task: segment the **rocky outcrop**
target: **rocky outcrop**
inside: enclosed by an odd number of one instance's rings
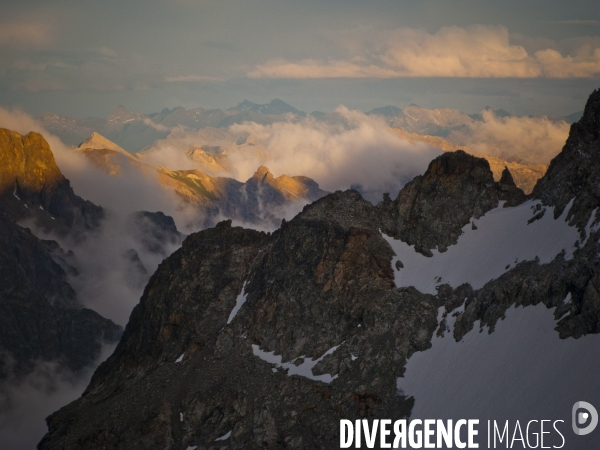
[[[555,206],[554,213],[555,217],[559,217],[572,199],[573,203],[567,214],[567,220],[576,225],[583,230],[591,217],[592,212],[600,203],[600,190],[597,183],[600,178],[600,166],[596,163],[600,155],[600,90],[595,90],[590,96],[586,104],[583,115],[580,120],[571,125],[570,134],[562,151],[552,160],[545,176],[538,182],[533,191],[533,197],[541,199],[545,205]]]
[[[132,164],[140,169],[142,164],[136,154],[128,152],[98,133],[94,131],[90,136],[77,147],[77,150],[82,153],[99,169],[111,176],[122,176],[123,165]]]
[[[124,447],[153,448],[265,448],[331,448],[337,446],[339,418],[407,417],[414,401],[396,390],[396,378],[402,375],[406,361],[416,351],[427,351],[433,334],[445,332],[446,320],[463,302],[466,310],[457,317],[453,333],[459,341],[479,320],[491,329],[511,305],[543,304],[556,308],[555,317],[562,317],[557,328],[562,338],[600,332],[598,232],[569,262],[560,257],[547,266],[534,261],[524,262],[476,292],[468,284],[455,289],[443,284],[435,295],[422,294],[413,288],[394,288],[391,249],[370,222],[376,209],[355,191],[333,193],[306,207],[301,214],[272,234],[231,227],[230,221],[188,237],[181,248],[159,267],[146,289],[114,354],[98,369],[83,397],[48,418],[49,432],[40,445],[40,449],[67,448],[81,444],[88,448]],[[446,313],[438,325],[438,309],[444,305]],[[573,302],[562,302],[569,292]]]
[[[555,308],[554,315],[558,322],[556,328],[560,338],[579,338],[587,334],[600,332],[600,247],[598,243],[600,232],[595,232],[586,242],[585,246],[576,252],[575,258],[566,261],[563,255],[558,255],[550,264],[540,265],[538,261],[526,261],[519,263],[516,267],[477,291],[473,291],[468,284],[453,291],[447,287],[439,292],[449,292],[460,301],[454,307],[459,306],[465,299],[464,312],[457,318],[453,332],[457,341],[473,328],[476,322],[480,321],[481,328],[487,325],[492,333],[497,321],[504,318],[507,310],[512,306],[527,306],[542,303],[549,308]]]
[[[0,206],[16,219],[30,217],[37,210],[42,210],[63,226],[74,232],[92,229],[98,226],[104,215],[102,208],[75,195],[68,180],[64,177],[57,166],[48,144],[40,134],[32,132],[25,136],[6,129],[0,129]],[[41,221],[43,226],[50,227],[54,224],[46,219]]]
[[[431,250],[436,248],[441,252],[446,251],[449,246],[455,244],[462,233],[461,229],[473,218],[478,218],[498,205],[499,199],[508,201],[511,206],[525,200],[523,192],[515,186],[507,169],[500,182],[495,182],[488,163],[485,159],[472,156],[460,150],[455,152],[447,152],[432,161],[424,175],[418,176],[404,187],[393,202],[388,195],[378,206],[381,220],[381,230],[388,235],[415,246],[415,250],[427,256],[432,256]]]
[[[516,206],[526,201],[527,197],[523,191],[517,187],[511,173],[507,167],[505,167],[502,173],[501,177],[496,186],[497,188],[499,200],[505,201],[505,207]]]
[[[449,141],[438,136],[435,136],[412,133],[402,129],[392,128],[392,131],[400,137],[411,142],[422,142],[446,152],[453,152],[458,150],[462,150],[473,155],[486,159],[490,165],[490,168],[496,181],[500,181],[505,168],[508,168],[512,176],[517,187],[523,190],[525,194],[530,194],[538,180],[545,174],[548,166],[543,164],[525,164],[512,161],[506,161],[490,155],[477,154],[469,150],[467,146],[449,142]]]

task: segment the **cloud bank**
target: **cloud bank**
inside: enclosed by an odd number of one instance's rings
[[[0,47],[7,47],[28,48],[38,49],[47,47],[55,41],[55,27],[47,20],[30,21],[26,20],[6,22],[0,23]]]
[[[422,29],[402,28],[391,31],[375,32],[362,30],[342,36],[340,44],[345,47],[349,55],[346,59],[317,60],[305,59],[297,62],[277,59],[258,65],[247,74],[250,78],[381,78],[418,77],[512,78],[595,78],[600,76],[600,46],[598,42],[577,47],[568,54],[564,54],[552,47],[530,52],[523,46],[514,44],[506,27],[477,25],[466,28],[456,26],[444,27],[434,34]]]
[[[464,145],[474,152],[497,157],[509,161],[530,164],[549,164],[550,160],[560,152],[565,143],[568,136],[570,127],[568,122],[552,120],[545,116],[531,117],[497,117],[492,111],[486,110],[482,112],[483,121],[474,121],[461,130],[454,131],[448,136],[448,140],[459,145]]]
[[[303,175],[315,179],[324,190],[333,191],[355,187],[369,200],[375,202],[381,200],[383,192],[388,192],[395,197],[403,185],[417,175],[425,171],[429,162],[441,152],[423,143],[410,143],[394,134],[382,119],[340,106],[335,110],[340,121],[320,121],[310,117],[297,122],[282,122],[266,125],[248,122],[231,126],[230,130],[235,134],[251,136],[255,151],[240,147],[230,150],[229,162],[236,172],[236,178],[243,180],[249,178],[259,165],[266,165],[274,174]]]

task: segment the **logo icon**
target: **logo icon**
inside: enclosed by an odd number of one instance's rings
[[[590,403],[583,401],[578,401],[573,405],[572,412],[572,427],[575,434],[582,436],[590,433],[598,426],[598,412]],[[588,422],[590,418],[588,425],[583,428],[579,428]],[[579,411],[583,409],[587,411]]]

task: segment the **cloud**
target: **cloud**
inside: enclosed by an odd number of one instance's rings
[[[600,20],[587,19],[574,19],[570,20],[549,21],[548,23],[558,24],[575,25],[600,25]]]
[[[42,71],[46,68],[47,64],[45,63],[32,63],[28,61],[21,59],[12,64],[11,68],[12,67],[18,70],[22,70],[24,71],[28,70],[33,71]]]
[[[169,131],[172,129],[164,125],[155,123],[154,121],[147,117],[144,117],[142,120],[144,124],[151,127],[158,131],[165,132]]]
[[[185,75],[183,76],[175,76],[165,77],[165,82],[196,82],[213,81],[217,81],[221,78],[207,76],[195,75]]]
[[[548,164],[552,158],[560,152],[565,143],[568,136],[570,126],[567,122],[551,120],[547,116],[531,117],[497,117],[492,111],[486,110],[482,112],[483,121],[475,121],[466,125],[464,129],[452,132],[447,139],[458,145],[465,145],[472,151],[486,155],[495,156],[505,160],[533,164]]]
[[[115,58],[118,56],[116,51],[107,47],[103,46],[101,46],[98,50],[99,53],[104,56],[108,58]]]
[[[229,162],[236,172],[237,179],[248,179],[260,165],[266,165],[274,174],[303,175],[315,179],[323,189],[330,191],[341,190],[355,187],[361,191],[365,197],[374,202],[381,200],[383,192],[390,192],[394,197],[403,185],[417,175],[424,172],[429,162],[440,152],[424,144],[412,144],[391,132],[384,120],[341,106],[335,110],[341,121],[330,123],[309,117],[297,122],[282,122],[266,125],[249,122],[229,127],[233,133],[249,135],[256,150],[242,146],[229,150]]]
[[[266,125],[250,122],[232,125],[228,128],[205,128],[199,131],[192,131],[181,128],[174,130],[166,139],[158,141],[144,153],[145,161],[172,169],[199,169],[213,176],[227,176],[245,183],[261,165],[267,166],[275,177],[284,174],[291,176],[301,175],[311,177],[320,184],[321,188],[328,191],[343,190],[355,187],[367,198],[374,202],[381,200],[383,192],[389,192],[393,197],[405,183],[426,170],[428,163],[441,152],[423,143],[410,143],[393,132],[383,118],[340,106],[333,113],[322,119],[316,119],[312,116]],[[196,161],[185,155],[191,148],[210,148],[217,150],[214,165],[205,159]]]
[[[54,28],[53,24],[47,21],[27,22],[29,21],[16,21],[0,23],[0,47],[11,47],[39,49],[48,47],[55,42]]]
[[[441,28],[438,32],[432,34],[422,29],[404,28],[381,32],[358,30],[355,35],[349,34],[345,36],[346,40],[338,39],[350,55],[345,59],[333,59],[326,61],[307,59],[296,62],[279,59],[260,64],[247,74],[249,78],[389,78],[412,77],[512,78],[594,78],[600,76],[600,45],[581,46],[572,53],[564,55],[553,48],[545,48],[532,53],[523,46],[512,43],[507,27],[477,25],[466,28],[454,26]]]
[[[79,373],[74,373],[66,369],[54,361],[40,361],[32,372],[23,379],[18,379],[13,376],[3,381],[0,387],[0,440],[4,448],[17,449],[33,449],[48,431],[45,418],[62,407],[80,397],[90,380],[94,369],[112,353],[115,346],[104,346],[97,361],[93,365]]]
[[[149,69],[148,62],[138,54],[134,53],[123,55],[108,47],[89,47],[84,49],[74,50],[59,49],[30,55],[29,60],[18,59],[7,66],[5,70],[0,73],[0,83],[5,88],[11,90],[35,92],[58,91],[92,91],[109,92],[131,90],[145,90],[158,85],[164,85],[163,77]]]

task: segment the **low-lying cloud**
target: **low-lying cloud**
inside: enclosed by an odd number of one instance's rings
[[[359,190],[365,197],[374,202],[380,201],[385,191],[395,196],[404,184],[425,171],[429,162],[439,154],[440,150],[431,147],[424,143],[411,143],[395,134],[388,126],[383,118],[366,114],[340,106],[326,119],[317,119],[311,116],[297,120],[264,125],[253,122],[232,125],[227,129],[203,129],[198,132],[181,130],[158,142],[144,154],[148,160],[173,170],[197,168],[209,173],[211,168],[184,155],[191,147],[206,146],[217,147],[221,150],[217,175],[230,177],[244,182],[252,176],[259,166],[266,166],[276,177],[283,174],[290,176],[307,176],[318,182],[321,188],[328,191],[343,190],[353,187]]]
[[[430,33],[423,29],[407,28],[378,32],[360,30],[345,36],[341,45],[347,48],[348,57],[344,59],[319,60],[309,59],[294,62],[281,59],[276,59],[257,66],[247,74],[251,78],[364,78],[437,77],[498,78],[535,78],[539,77],[556,78],[595,78],[600,76],[600,46],[597,42],[577,47],[566,55],[557,50],[555,45],[535,51],[528,51],[524,46],[513,43],[507,27],[477,25],[465,28],[456,26],[444,27],[435,33]]]
[[[112,353],[115,346],[104,346],[98,359],[90,366],[79,372],[75,373],[52,361],[41,361],[37,363],[34,370],[22,380],[12,376],[0,384],[0,441],[4,448],[9,448],[15,450],[27,450],[35,448],[42,438],[47,432],[46,417],[79,397],[87,386],[96,367]]]
[[[77,276],[70,275],[68,280],[77,292],[79,299],[84,305],[123,326],[127,323],[130,312],[140,299],[145,282],[166,255],[153,253],[144,249],[139,239],[139,232],[131,222],[131,215],[137,211],[161,211],[174,217],[179,228],[191,232],[185,227],[198,221],[192,220],[194,212],[182,205],[175,193],[163,188],[155,177],[124,163],[121,177],[111,177],[97,168],[80,152],[63,144],[60,139],[48,132],[27,114],[17,110],[11,111],[0,108],[0,126],[24,134],[34,131],[41,133],[48,142],[58,166],[65,177],[69,179],[75,193],[81,197],[103,207],[106,217],[99,229],[93,231],[83,240],[74,240],[67,236],[59,236],[37,229],[35,223],[29,221],[25,224],[40,238],[57,240],[63,249],[73,251],[75,255],[75,264],[79,272]],[[138,263],[127,256],[126,251],[134,249],[146,270],[146,275],[136,272]],[[167,254],[176,248],[168,247]]]
[[[266,165],[274,174],[303,175],[315,179],[323,189],[330,191],[341,190],[356,187],[371,201],[381,200],[383,192],[388,192],[395,197],[401,187],[415,176],[425,171],[429,162],[441,152],[425,144],[409,142],[396,136],[389,128],[382,118],[368,116],[363,113],[341,106],[335,110],[343,120],[344,124],[333,124],[310,117],[297,122],[282,122],[266,125],[247,122],[229,127],[235,133],[252,135],[253,142],[265,150],[252,152],[247,150],[233,152],[228,156],[240,179],[249,178],[259,165]]]
[[[548,164],[552,158],[560,152],[565,143],[569,133],[569,124],[564,121],[552,120],[545,116],[531,117],[498,117],[491,111],[487,110],[482,112],[483,121],[473,121],[460,130],[454,131],[448,136],[448,140],[458,145],[465,145],[473,152],[496,157],[509,161],[531,164]]]

